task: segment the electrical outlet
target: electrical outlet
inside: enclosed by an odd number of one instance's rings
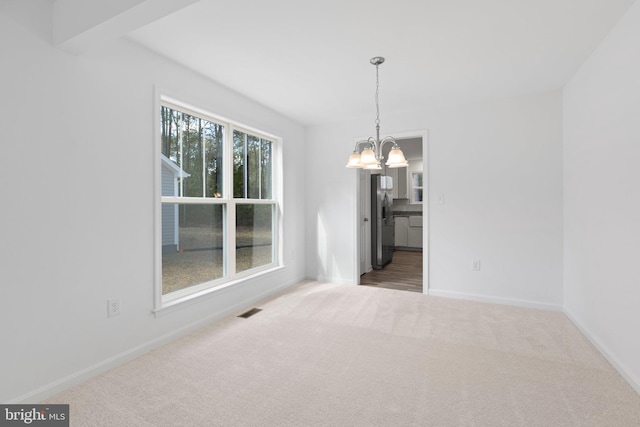
[[[481,269],[481,265],[480,260],[473,260],[472,265],[472,270],[476,271],[480,271]]]
[[[108,302],[108,317],[111,317],[116,316],[120,314],[121,308],[120,299],[118,298],[114,298],[116,299],[109,299]]]

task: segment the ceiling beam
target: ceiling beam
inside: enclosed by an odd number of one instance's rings
[[[54,46],[72,53],[79,54],[107,41],[121,37],[141,27],[200,1],[198,0],[57,0],[53,4],[53,16],[52,41]]]

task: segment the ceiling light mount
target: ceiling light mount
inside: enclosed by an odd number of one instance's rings
[[[391,137],[387,137],[381,140],[380,135],[379,102],[379,78],[378,67],[386,60],[382,57],[377,56],[370,59],[370,63],[376,66],[376,91],[375,95],[376,109],[376,137],[370,137],[365,140],[358,141],[355,146],[354,150],[347,163],[346,168],[383,169],[381,164],[384,159],[383,146],[390,142],[394,145],[389,153],[388,159],[385,165],[391,168],[406,167],[408,163],[396,142],[395,138]]]

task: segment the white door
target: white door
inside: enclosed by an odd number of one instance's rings
[[[369,172],[362,169],[358,169],[359,175],[359,201],[358,205],[359,213],[360,238],[359,247],[359,276],[371,270],[370,230],[370,191]]]

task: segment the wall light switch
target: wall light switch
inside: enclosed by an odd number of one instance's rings
[[[437,196],[437,204],[440,205],[444,205],[444,193],[439,193]]]
[[[481,265],[480,260],[473,260],[472,265],[472,270],[476,271],[480,271],[481,269]]]

